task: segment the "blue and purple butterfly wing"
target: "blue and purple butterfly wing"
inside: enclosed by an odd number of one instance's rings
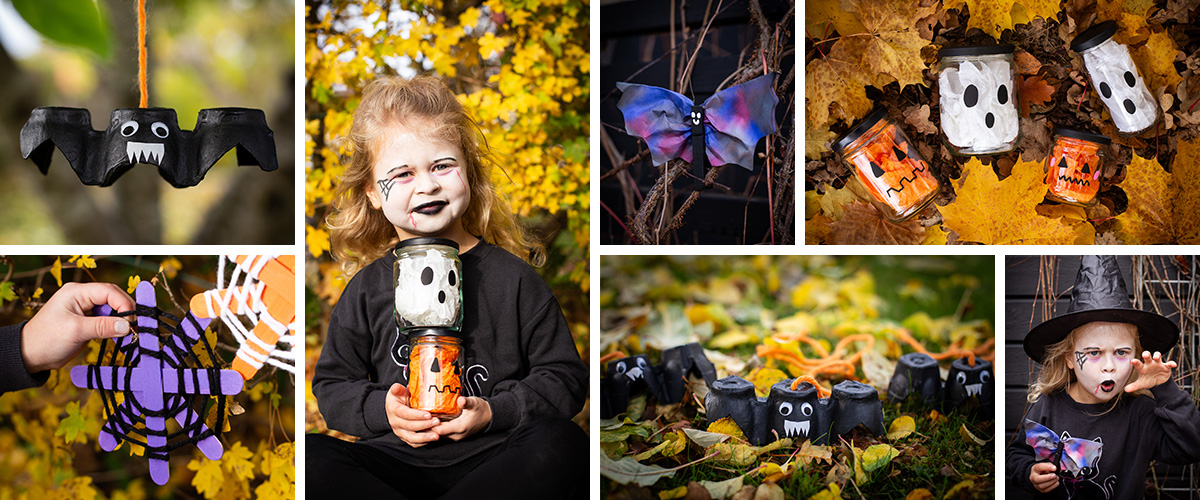
[[[1025,442],[1034,450],[1035,458],[1039,461],[1051,459],[1058,447],[1059,439],[1058,435],[1052,430],[1036,422],[1026,419],[1022,426],[1022,428],[1025,433]]]
[[[1062,464],[1060,468],[1071,472],[1074,476],[1078,476],[1084,467],[1095,467],[1101,455],[1102,443],[1096,441],[1079,438],[1068,438],[1062,440],[1063,445]]]
[[[688,119],[693,102],[683,95],[658,87],[621,82],[615,84],[622,92],[622,96],[617,105],[624,117],[626,133],[643,139],[647,144],[655,164],[663,164],[674,158],[682,158],[690,162],[691,158],[690,145],[690,137],[691,127]]]
[[[753,153],[758,141],[765,136],[776,132],[775,109],[779,101],[774,91],[775,73],[771,73],[716,93],[704,102],[706,122],[706,148],[710,163],[715,166],[727,164],[736,164],[748,170],[753,170]]]

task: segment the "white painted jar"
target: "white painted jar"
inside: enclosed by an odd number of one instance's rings
[[[939,50],[940,64],[938,78],[941,128],[949,150],[955,155],[982,155],[1006,152],[1014,150],[1019,132],[1019,115],[1016,104],[1017,98],[1012,44],[988,46],[945,47]]]
[[[1106,21],[1095,25],[1075,37],[1070,47],[1082,56],[1087,71],[1091,80],[1091,86],[1098,92],[1119,132],[1126,135],[1136,135],[1153,127],[1160,116],[1158,103],[1146,85],[1131,57],[1128,48],[1112,39],[1119,27],[1115,21]]]

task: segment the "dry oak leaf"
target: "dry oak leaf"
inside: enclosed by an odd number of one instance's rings
[[[1045,105],[1051,99],[1055,92],[1054,87],[1045,82],[1041,76],[1023,77],[1018,94],[1020,98],[1019,102],[1021,109],[1021,115],[1024,117],[1029,117],[1030,111],[1030,104]]]
[[[805,245],[813,245],[824,244],[829,235],[832,231],[831,223],[834,221],[825,215],[817,215],[805,222]]]
[[[914,127],[919,132],[926,134],[934,134],[938,132],[938,128],[929,121],[930,112],[930,108],[928,104],[911,107],[904,112],[905,122]]]
[[[1117,236],[1126,244],[1200,244],[1200,179],[1196,179],[1200,171],[1200,141],[1180,142],[1174,162],[1175,171],[1170,173],[1161,168],[1157,161],[1135,155],[1127,170],[1125,179],[1119,185],[1126,193],[1129,199],[1129,205],[1125,212],[1117,216]]]
[[[953,183],[957,193],[955,201],[939,209],[944,219],[944,226],[958,234],[960,241],[987,244],[1072,244],[1076,239],[1075,231],[1059,219],[1046,218],[1036,213],[1036,207],[1044,198],[1046,188],[1043,182],[1042,164],[1033,162],[1018,162],[1013,168],[1012,175],[1000,182],[991,168],[982,164],[978,158],[973,158],[964,165],[962,176]]]
[[[812,60],[806,65],[806,127],[819,129],[828,125],[834,120],[851,123],[866,115],[872,109],[873,103],[866,97],[865,86],[871,83],[871,78],[863,68],[861,55],[865,49],[867,40],[860,37],[848,37],[837,41],[823,57]]]
[[[925,230],[915,218],[902,223],[893,223],[883,218],[881,213],[873,206],[860,201],[855,201],[846,205],[841,219],[830,224],[831,230],[827,238],[828,243],[841,245],[920,244],[924,237]]]

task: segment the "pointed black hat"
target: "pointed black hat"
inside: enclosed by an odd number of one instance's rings
[[[1138,329],[1143,350],[1166,353],[1178,342],[1180,328],[1171,320],[1158,314],[1133,308],[1115,256],[1083,256],[1071,295],[1071,301],[1066,314],[1048,320],[1034,327],[1024,339],[1024,349],[1028,356],[1039,363],[1043,363],[1046,347],[1062,340],[1074,329],[1087,323],[1098,321],[1134,324]]]

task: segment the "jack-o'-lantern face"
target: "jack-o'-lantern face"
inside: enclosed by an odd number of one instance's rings
[[[1101,167],[1101,158],[1098,152],[1098,146],[1093,143],[1078,141],[1059,141],[1052,150],[1052,154],[1049,158],[1046,179],[1048,194],[1053,200],[1076,204],[1089,204],[1094,202],[1100,189]]]
[[[878,135],[876,139],[850,155],[847,159],[856,166],[856,172],[859,179],[875,199],[889,207],[902,217],[910,215],[912,211],[925,203],[938,189],[937,181],[931,174],[928,164],[920,157],[913,144],[909,141],[892,125],[887,125]]]
[[[444,417],[458,414],[457,397],[461,394],[460,360],[461,349],[456,346],[444,346],[424,344],[417,344],[412,349],[410,361],[411,372],[409,378],[410,406],[415,409],[428,411],[440,417]]]

